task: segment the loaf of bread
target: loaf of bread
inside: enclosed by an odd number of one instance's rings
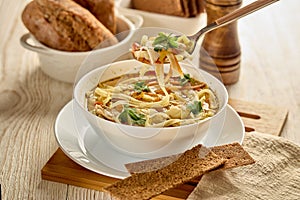
[[[116,34],[116,18],[115,13],[114,0],[74,0],[74,1],[90,11],[100,22],[114,34]]]
[[[193,17],[204,11],[204,0],[132,0],[132,8],[145,11],[157,13],[182,17]]]
[[[35,36],[35,38],[45,45],[55,49],[66,51],[88,51],[97,48],[104,40],[107,47],[118,42],[114,35],[92,14],[88,10],[71,0],[34,0],[26,6],[22,14],[22,20],[27,29]]]

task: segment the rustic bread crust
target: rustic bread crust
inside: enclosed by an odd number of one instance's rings
[[[98,20],[114,34],[116,34],[116,28],[117,30],[116,23],[116,19],[114,5],[114,0],[74,0],[74,1],[90,11]]]
[[[197,15],[198,13],[197,3],[195,2],[198,0],[191,0],[188,2],[189,12],[190,16],[193,17]]]
[[[42,12],[38,7],[37,2],[33,1],[26,6],[22,14],[22,20],[24,24],[30,32],[34,35],[37,40],[48,46],[56,49],[65,50],[72,50],[76,49],[73,43],[69,40],[67,40],[60,36],[59,34],[49,22],[44,18],[44,14]]]
[[[202,12],[204,12],[203,3],[204,0],[150,0],[132,0],[132,8],[149,12],[159,13],[161,14],[172,15],[182,17],[194,17]]]
[[[101,42],[106,41],[106,46],[112,45],[118,42],[112,33],[87,10],[71,0],[35,0],[25,8],[22,14],[22,18],[23,22],[28,29],[39,41],[52,48],[67,51],[88,51],[97,48]]]
[[[203,0],[196,0],[197,11],[198,13],[202,13],[205,12],[205,2],[207,1]]]
[[[179,16],[183,17],[185,16],[184,9],[181,4],[181,0],[151,0],[153,1],[145,0],[132,0],[132,7],[135,9],[137,9],[145,11],[158,13],[162,14]]]

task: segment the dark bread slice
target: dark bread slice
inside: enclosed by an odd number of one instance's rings
[[[217,169],[228,169],[245,165],[252,164],[256,161],[243,149],[243,147],[238,143],[231,143],[233,144],[229,144],[218,146],[212,147],[211,150],[216,154],[223,157],[225,159],[227,159],[224,165]],[[125,166],[129,173],[134,174],[132,173],[136,173],[147,172],[157,170],[170,164],[175,161],[179,158],[181,154],[177,154],[175,155],[170,156],[154,159],[148,160],[132,163],[125,164]]]
[[[224,159],[228,159],[227,160],[223,166],[220,169],[224,170],[251,164],[255,163],[255,160],[250,156],[248,152],[244,150],[244,149],[240,144],[236,142],[236,143],[229,144],[218,146],[213,147],[211,150],[216,154],[223,157]]]
[[[189,17],[193,17],[197,15],[198,13],[197,3],[195,2],[198,0],[189,0],[188,4],[189,10]]]
[[[201,145],[199,145],[189,150],[188,150],[178,157],[178,159],[165,167],[150,172],[140,173],[136,173],[129,177],[119,181],[109,186],[104,188],[104,190],[110,193],[114,198],[124,200],[137,200],[148,199],[161,193],[169,189],[181,184],[210,171],[217,168],[223,164],[226,160]]]
[[[181,0],[150,0],[152,1],[146,0],[132,0],[132,8],[149,12],[151,12],[169,15],[173,15],[177,16],[184,17],[186,16],[184,10],[183,6],[182,8]]]
[[[189,1],[191,0],[181,0],[181,4],[183,8],[184,12],[184,16],[187,17],[191,16],[190,15],[189,10]]]
[[[124,164],[127,170],[130,174],[139,173],[143,173],[161,169],[162,168],[167,166],[176,161],[182,154],[176,154],[174,155],[163,157],[147,160],[131,163]]]
[[[152,1],[146,0],[132,0],[132,8],[136,9],[150,12],[176,16],[185,17],[193,17],[199,14],[204,11],[204,0],[150,0]]]
[[[115,8],[114,4],[114,0],[74,0],[74,1],[90,11],[100,22],[114,34],[116,34],[116,28],[117,30],[116,23]]]
[[[194,17],[201,13],[200,12],[201,10],[198,11],[198,8],[197,1],[200,3],[202,2],[199,2],[203,0],[182,0],[181,1],[181,3],[184,11],[185,17]],[[198,5],[200,6],[202,5]],[[203,9],[202,11],[204,11]]]
[[[196,0],[197,12],[198,14],[201,13],[205,12],[205,0]]]
[[[98,47],[101,42],[105,41],[107,47],[118,42],[112,33],[87,10],[71,0],[35,0],[32,7],[30,5],[28,9],[25,8],[22,14],[22,18],[23,22],[30,32],[34,35],[37,40],[50,47],[55,49],[67,51],[88,51]],[[34,19],[43,23],[39,23],[31,19]],[[36,17],[31,13],[37,13]],[[51,39],[54,34],[55,38]]]

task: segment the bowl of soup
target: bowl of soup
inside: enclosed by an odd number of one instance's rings
[[[83,75],[76,83],[74,87],[74,113],[77,119],[84,118],[99,136],[99,138],[104,140],[117,150],[128,155],[149,158],[160,157],[183,152],[196,144],[202,143],[207,146],[212,145],[214,140],[216,142],[220,135],[224,120],[226,107],[228,99],[228,95],[225,87],[218,79],[187,62],[183,62],[179,63],[184,75],[179,75],[172,68],[171,64],[163,64],[158,66],[154,66],[140,62],[134,59],[129,59],[101,66]],[[208,130],[212,128],[216,130],[208,135]],[[207,141],[211,141],[209,145]]]

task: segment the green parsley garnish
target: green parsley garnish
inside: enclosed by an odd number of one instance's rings
[[[140,126],[144,126],[146,121],[145,116],[146,115],[141,114],[136,112],[136,109],[127,107],[124,107],[123,111],[122,112],[119,116],[118,118],[122,124],[126,124],[130,125],[131,124]]]
[[[185,85],[187,83],[191,81],[191,79],[190,74],[184,74],[184,77],[180,79],[180,83],[181,85]]]
[[[148,86],[146,85],[144,81],[141,81],[134,84],[134,90],[138,92],[149,92],[150,90]]]
[[[160,32],[156,38],[155,39],[153,43],[154,49],[156,51],[168,50],[170,48],[177,48],[178,46],[177,37],[173,36],[170,35],[172,34],[167,35],[161,32]]]
[[[202,103],[199,101],[194,101],[194,102],[187,105],[187,108],[194,114],[199,114],[202,110]]]

